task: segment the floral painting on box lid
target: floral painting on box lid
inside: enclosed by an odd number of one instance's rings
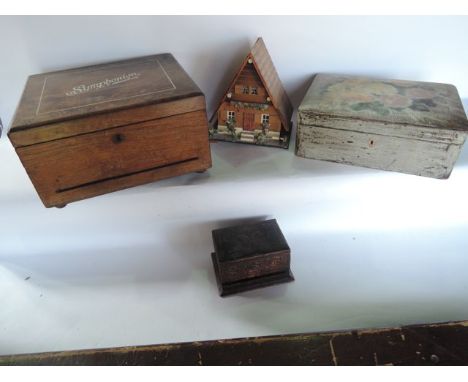
[[[466,124],[466,117],[456,89],[453,85],[435,83],[398,80],[384,80],[360,77],[319,73],[315,78],[299,109],[304,112],[308,111],[332,116],[383,121],[385,122],[425,126]]]

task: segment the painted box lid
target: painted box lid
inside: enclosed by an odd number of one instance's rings
[[[175,114],[205,108],[203,93],[171,54],[166,53],[113,62],[46,73],[29,76],[9,133],[13,143],[24,144],[36,143],[35,130],[42,130],[43,126],[57,125],[57,129],[49,135],[51,139],[105,128],[160,117],[156,106],[179,100],[183,101],[195,97],[203,97],[203,102],[197,103],[196,107],[190,104],[180,104],[164,114]],[[98,122],[90,119],[105,114],[119,113],[116,117],[102,118]],[[71,126],[69,122],[86,118],[85,127],[76,124]],[[141,112],[127,113],[130,110],[141,110]],[[149,106],[153,108],[142,110]],[[126,112],[126,118],[121,116]]]
[[[465,112],[456,88],[452,85],[436,83],[395,80],[385,80],[362,77],[328,74],[317,74],[314,79],[298,110],[300,122],[307,124],[307,117],[316,116],[327,118],[336,118],[383,123],[389,125],[397,125],[405,127],[419,126],[425,128],[433,128],[468,132],[468,124]]]

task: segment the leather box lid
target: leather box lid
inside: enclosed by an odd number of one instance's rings
[[[265,255],[281,252],[289,253],[290,249],[275,219],[260,222],[213,230],[212,234],[216,254],[219,262],[222,263],[237,261],[248,260],[254,256]]]
[[[435,83],[394,80],[382,80],[370,78],[327,74],[317,74],[314,79],[299,108],[299,117],[306,117],[315,115],[333,118],[345,118],[353,120],[369,122],[375,121],[391,125],[398,125],[417,126],[468,132],[468,124],[465,112],[456,88],[452,85]]]
[[[33,75],[28,78],[23,94],[15,115],[10,132],[13,133],[54,123],[78,119],[100,114],[173,101],[185,98],[203,95],[201,91],[171,54],[160,54],[97,65]]]

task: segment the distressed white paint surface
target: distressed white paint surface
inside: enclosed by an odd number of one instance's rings
[[[423,140],[445,143],[463,144],[467,133],[462,131],[448,128],[445,129],[415,125],[393,124],[380,121],[343,118],[334,116],[320,115],[308,112],[298,112],[298,124],[301,126],[316,126],[367,133],[383,135],[401,138]]]
[[[457,133],[456,143],[448,143],[446,139],[441,142],[422,139],[408,139],[380,134],[329,128],[318,126],[298,125],[296,154],[302,157],[386,170],[442,179],[448,178],[459,155],[462,145],[457,142],[464,141],[462,133]],[[383,128],[378,132],[386,132]]]
[[[468,133],[468,121],[457,89],[452,85],[438,83],[376,79],[368,77],[318,73],[314,78],[298,109],[297,155],[310,158],[437,178],[448,178]]]

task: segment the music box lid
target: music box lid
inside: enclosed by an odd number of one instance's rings
[[[286,241],[276,220],[273,219],[264,221],[213,230],[212,233],[215,250],[219,263],[235,261],[251,258],[252,256],[270,254],[281,252],[288,252],[289,254],[290,249]]]
[[[171,54],[166,53],[89,66],[32,75],[28,79],[9,133],[14,133],[54,123],[58,123],[92,116],[118,112],[149,105],[160,104],[190,97],[204,96],[199,88]],[[132,119],[139,120],[150,119],[151,115],[140,113]],[[108,122],[111,126],[116,124],[106,120],[100,122],[100,127]],[[184,112],[183,108],[173,111],[180,113]]]
[[[416,126],[463,131],[468,133],[468,124],[466,115],[457,90],[453,85],[437,83],[396,80],[386,80],[364,77],[328,74],[316,74],[299,108],[299,118],[312,115],[361,121],[373,121],[397,125]]]

